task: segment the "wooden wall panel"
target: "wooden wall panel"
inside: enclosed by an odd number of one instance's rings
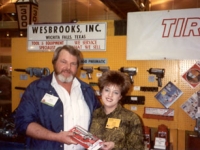
[[[183,94],[170,108],[174,109],[175,111],[174,121],[161,120],[153,119],[149,119],[143,118],[144,107],[149,107],[164,108],[154,97],[157,92],[132,91],[129,95],[138,95],[145,96],[146,100],[145,105],[125,105],[126,108],[130,109],[133,107],[137,108],[134,112],[138,114],[142,118],[144,125],[155,128],[159,126],[157,125],[163,124],[167,125],[170,130],[170,142],[172,142],[174,150],[185,149],[184,134],[185,130],[193,131],[195,126],[196,121],[191,119],[179,106],[186,101],[193,93],[199,90],[199,86],[193,89],[182,79],[181,75],[191,67],[197,60],[167,60],[145,61],[126,61],[126,36],[107,36],[107,48],[105,52],[83,52],[84,58],[103,58],[107,59],[107,65],[113,70],[117,70],[122,67],[138,67],[138,72],[136,76],[134,76],[134,86],[148,86],[157,87],[157,81],[153,82],[149,82],[148,79],[149,73],[146,71],[150,68],[164,68],[166,71],[165,76],[162,80],[163,87],[170,81],[180,88],[183,92]],[[27,40],[26,38],[13,38],[12,41],[12,64],[13,70],[12,76],[13,82],[12,89],[13,93],[12,106],[13,111],[17,106],[20,100],[20,95],[23,94],[23,90],[16,90],[15,87],[18,86],[22,86],[26,87],[29,83],[38,78],[28,76],[28,80],[20,80],[20,75],[26,73],[13,71],[15,68],[40,67],[48,67],[52,72],[51,58],[52,60],[52,52],[28,52],[26,48]],[[80,74],[84,71],[80,71],[78,76],[86,82],[97,82],[98,78],[97,76],[98,70],[94,70],[92,75],[93,79],[89,80],[86,78],[81,78]],[[95,68],[100,65],[89,65]]]

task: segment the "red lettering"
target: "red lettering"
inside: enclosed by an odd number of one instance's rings
[[[163,34],[162,37],[171,37],[169,36],[177,37],[181,37],[196,36],[200,36],[200,18],[196,17],[192,18],[179,18],[167,19],[163,19],[162,25],[164,26]]]

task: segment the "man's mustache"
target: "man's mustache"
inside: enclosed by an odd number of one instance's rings
[[[65,70],[61,70],[61,73],[65,72],[70,73],[71,73],[73,72],[69,69],[63,69]]]

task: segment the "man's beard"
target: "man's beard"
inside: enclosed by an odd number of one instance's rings
[[[65,77],[61,74],[58,74],[57,76],[59,81],[61,81],[63,83],[67,83],[72,82],[73,78],[74,78],[73,75],[68,76],[70,77]]]
[[[55,70],[55,73],[59,81],[63,83],[67,83],[72,82],[72,81],[74,78],[74,77],[73,73],[69,70],[66,71],[70,72],[71,75],[68,77],[66,77],[62,75],[62,71],[60,72],[57,71],[57,69],[53,69]]]

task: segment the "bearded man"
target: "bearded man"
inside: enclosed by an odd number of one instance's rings
[[[84,148],[72,139],[73,133],[68,131],[76,125],[79,125],[88,130],[91,122],[91,115],[94,110],[100,107],[100,102],[97,98],[94,91],[91,86],[77,78],[76,75],[80,65],[82,59],[82,55],[80,51],[72,46],[64,45],[65,46],[59,47],[55,50],[53,55],[52,62],[54,70],[50,75],[39,79],[32,82],[26,89],[22,97],[19,105],[16,110],[15,119],[15,125],[18,132],[27,136],[26,144],[28,149],[35,150],[84,150]]]

